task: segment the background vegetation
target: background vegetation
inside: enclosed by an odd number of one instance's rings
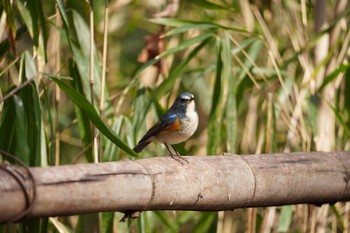
[[[31,166],[45,166],[142,158],[166,154],[161,144],[154,143],[138,156],[130,149],[169,106],[180,91],[188,91],[194,93],[200,118],[200,127],[192,139],[178,146],[179,153],[195,155],[214,155],[226,152],[243,154],[291,151],[338,150],[350,150],[350,67],[348,63],[350,34],[349,27],[349,7],[346,0],[327,1],[323,0],[217,1],[190,0],[186,1],[136,1],[128,0],[94,1],[93,5],[84,0],[47,0],[2,0],[0,7],[0,79],[1,95],[0,148],[12,153]],[[120,224],[121,213],[90,214],[77,216],[26,220],[20,224],[0,225],[0,232],[242,232],[349,232],[350,203],[338,203],[319,207],[302,205],[238,210],[220,213],[151,211],[143,213],[139,219]]]

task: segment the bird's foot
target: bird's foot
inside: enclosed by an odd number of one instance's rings
[[[170,154],[171,158],[172,158],[183,165],[183,161],[187,162],[188,165],[189,163],[188,159],[184,158],[180,155],[179,154],[173,155],[175,154]]]
[[[140,217],[141,211],[133,210],[128,210],[124,212],[124,215],[120,221],[120,222],[124,222],[130,219],[134,219]]]

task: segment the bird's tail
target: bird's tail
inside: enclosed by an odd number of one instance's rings
[[[152,141],[148,141],[144,140],[146,141],[140,141],[133,149],[134,151],[138,153],[142,151],[145,147],[149,145]]]

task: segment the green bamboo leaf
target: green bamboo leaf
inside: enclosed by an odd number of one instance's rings
[[[252,217],[255,217],[256,225],[255,229],[257,230],[254,232],[260,232],[261,228],[263,224],[263,220],[264,220],[262,215],[258,213],[256,213],[255,216]]]
[[[320,92],[331,82],[336,78],[337,78],[339,74],[347,72],[349,69],[350,71],[350,64],[341,64],[340,66],[328,75],[325,78],[321,86],[319,87],[318,92]]]
[[[251,46],[248,50],[248,54],[249,58],[246,57],[244,60],[244,66],[249,70],[253,69],[254,64],[251,62],[255,62],[258,58],[261,53],[261,51],[263,48],[263,42],[260,40],[254,40]],[[246,71],[242,70],[238,77],[238,80],[242,80],[242,79],[247,77]]]
[[[278,88],[277,93],[277,97],[278,101],[275,101],[280,104],[274,104],[275,112],[275,116],[278,117],[281,113],[283,109],[281,105],[289,104],[289,100],[290,101],[287,96],[292,92],[295,85],[295,81],[294,77],[289,77],[287,76],[284,80],[284,87],[282,88],[283,87]],[[310,105],[308,108],[308,112],[309,111],[311,110],[313,106]],[[275,75],[271,77],[275,77],[276,80],[277,79],[277,75]],[[269,79],[272,81],[275,79],[271,79]],[[318,108],[319,107],[315,108],[318,109]],[[318,112],[318,111],[319,110],[315,111]]]
[[[143,126],[146,131],[145,124],[145,117],[151,106],[152,102],[152,100],[150,96],[148,91],[144,88],[142,88],[138,90],[134,99],[135,99],[134,103],[133,120],[134,130],[135,142],[140,137],[143,135],[138,135],[139,133],[141,134],[140,130]]]
[[[266,125],[268,126],[266,129],[266,137],[269,137],[269,146],[267,142],[265,148],[267,149],[265,150],[269,153],[276,153],[277,151],[277,146],[275,138],[276,138],[276,131],[277,133],[276,126],[276,110],[275,106],[278,104],[274,102],[272,95],[268,95],[266,99],[267,99],[268,103],[267,110],[267,114]]]
[[[56,141],[55,139],[56,139],[54,124],[54,120],[52,114],[52,110],[51,108],[47,108],[47,114],[49,130],[48,137],[48,145],[49,152],[47,153],[48,157],[47,159],[48,163],[50,166],[54,166],[55,164]],[[47,86],[48,85],[43,85],[44,95],[43,94],[44,100],[43,105],[50,106],[51,101],[49,95],[50,97],[50,92]],[[43,124],[42,129],[44,129],[44,125]]]
[[[10,43],[8,39],[6,39],[0,43],[0,60],[2,60],[4,56],[8,53],[11,47],[10,48]],[[16,32],[16,36],[15,38],[16,42],[22,39],[28,32],[27,27],[24,25],[22,25],[22,26],[18,28]],[[1,71],[0,77],[2,76],[5,71],[3,71],[5,70]]]
[[[337,120],[340,124],[345,132],[348,138],[349,135],[350,137],[350,128],[345,120],[344,118],[343,120],[342,112],[340,111],[334,106],[330,103],[328,103],[329,107],[331,108],[334,113]]]
[[[154,93],[154,96],[159,97],[161,96],[170,90],[173,86],[177,78],[183,73],[186,68],[188,64],[198,53],[200,51],[206,46],[212,37],[209,37],[204,40],[189,53],[182,61],[177,67],[171,70],[167,79],[158,87]]]
[[[24,103],[26,114],[27,122],[28,132],[28,142],[31,154],[30,155],[30,166],[37,166],[46,165],[46,160],[43,161],[41,152],[42,148],[41,145],[42,137],[41,139],[42,131],[41,124],[42,126],[41,110],[38,92],[37,87],[33,81],[32,83],[22,89],[19,93]],[[47,155],[42,155],[45,156]]]
[[[80,49],[74,44],[71,44],[72,54],[73,52],[73,58],[78,70],[80,76],[82,80],[83,89],[84,91],[83,92],[87,98],[88,97],[91,96],[91,91],[89,81],[90,65],[89,60],[89,56],[84,56],[84,55]]]
[[[197,215],[199,214],[193,211],[182,211],[180,212],[179,213],[179,217],[177,218],[177,222],[181,225],[183,225],[189,222],[194,219],[196,215]]]
[[[115,214],[112,212],[105,212],[101,214],[101,228],[100,233],[113,233],[113,222]]]
[[[65,33],[61,33],[67,40],[69,47],[73,53],[73,47],[72,49],[73,43],[71,38],[73,33],[71,33],[71,27],[69,22],[68,19],[67,13],[63,3],[62,0],[56,0],[59,12],[62,19],[63,25],[63,26]],[[58,28],[56,29],[60,31],[60,29]]]
[[[254,74],[258,75],[262,74],[266,76],[268,77],[265,79],[269,79],[269,76],[277,76],[277,74],[276,70],[272,68],[260,67],[253,67],[251,71],[253,75]],[[286,70],[280,69],[279,72],[282,76],[287,76],[288,74],[288,72]],[[257,81],[259,81],[258,79]]]
[[[59,221],[53,218],[49,218],[48,224],[48,228],[50,228],[45,232],[52,232],[69,233],[75,233],[77,232],[70,227],[72,227],[70,224],[70,226],[65,225],[62,221]],[[69,223],[67,224],[69,225]]]
[[[119,160],[119,156],[118,155],[119,149],[112,141],[108,140],[105,143],[105,148],[103,152],[103,160],[104,162],[115,161]],[[124,118],[125,117],[121,116],[115,119],[111,127],[114,133],[115,132],[120,137],[122,133],[122,127],[124,122]],[[103,138],[103,142],[104,140],[106,138]]]
[[[330,60],[334,58],[334,55],[336,51],[338,48],[337,46],[331,46],[329,50],[328,50],[326,55],[315,68],[312,74],[311,78],[314,80],[315,80],[320,72],[329,64]]]
[[[0,136],[6,138],[1,138],[1,147],[9,152],[14,154],[30,166],[35,166],[46,165],[46,161],[42,158],[46,156],[45,151],[41,146],[46,146],[45,140],[43,138],[41,110],[37,88],[34,82],[32,82],[21,88],[18,92],[5,102],[4,107],[4,112],[2,118],[0,130]],[[35,71],[32,66],[32,58],[26,53],[22,56],[20,68],[21,80],[26,80],[27,76],[27,71],[31,77]]]
[[[149,226],[148,221],[148,215],[146,214],[141,214],[141,215],[137,220],[138,228],[140,233],[154,232],[154,230],[152,231]]]
[[[283,233],[291,231],[290,230],[290,225],[293,219],[293,211],[294,213],[293,207],[292,205],[289,205],[281,207],[281,210],[279,218],[278,230],[276,230],[280,233]]]
[[[255,62],[258,58],[259,54],[261,54],[261,51],[263,47],[263,42],[260,40],[254,40],[251,42],[253,42],[248,50],[248,53],[249,59],[247,58],[244,59],[244,65],[245,69],[241,69],[237,76],[237,82],[235,91],[236,97],[236,99],[241,99],[243,98],[243,94],[246,89],[251,87],[254,85],[250,78],[247,74],[246,69],[251,71],[254,67],[252,61],[254,61]],[[236,104],[241,104],[241,101]]]
[[[64,24],[64,27],[68,29],[69,27],[68,16],[67,18],[66,10],[64,4],[62,0],[56,0],[56,3],[58,7],[62,20]]]
[[[72,12],[73,22],[73,27],[77,36],[78,46],[73,43],[71,45],[71,49],[81,77],[84,89],[84,92],[87,97],[91,97],[90,90],[90,30],[88,26],[83,18],[78,12],[73,10]],[[101,81],[100,83],[101,71],[101,64],[97,53],[97,49],[95,43],[93,44],[94,58],[94,81],[93,90],[98,97],[100,95]],[[105,96],[108,100],[108,94],[106,91]]]
[[[206,33],[201,35],[200,35],[190,39],[186,40],[175,47],[167,50],[162,53],[163,54],[158,55],[155,59],[159,59],[169,55],[180,51],[183,50],[192,45],[203,41],[213,36],[213,34],[211,33]]]
[[[197,5],[202,9],[219,10],[233,10],[233,8],[228,6],[223,6],[216,3],[211,2],[204,0],[188,0],[187,2]]]
[[[48,37],[46,22],[46,18],[44,15],[42,5],[40,0],[33,0],[25,3],[23,0],[19,0],[17,3],[18,8],[23,20],[27,27],[33,40],[34,45],[39,48],[40,54],[47,60],[46,49]]]
[[[41,109],[38,91],[35,81],[33,81],[26,85],[17,93],[23,102],[27,132],[25,135],[19,135],[23,137],[27,137],[30,154],[30,161],[29,166],[35,166],[46,165],[46,160],[41,159],[47,156],[42,154],[42,146],[46,146],[46,142],[44,145],[41,144],[42,140],[42,122]],[[20,77],[22,82],[26,81],[27,79],[35,77],[37,74],[34,62],[32,57],[29,52],[25,52],[22,56],[21,62],[20,73],[22,76]],[[18,140],[22,140],[19,137]]]
[[[317,135],[318,127],[318,121],[319,105],[319,101],[317,97],[318,96],[312,95],[307,99],[306,105],[307,103],[308,108],[306,110],[307,118],[307,123],[305,124],[309,125],[311,131],[313,135]]]
[[[14,2],[13,2],[9,0],[4,0],[2,1],[3,5],[3,10],[5,11],[6,15],[6,24],[7,38],[8,36],[7,41],[9,41],[12,48],[14,54],[16,54],[16,50],[15,35],[16,30],[15,19],[13,11],[14,7]],[[0,15],[2,15],[2,11],[0,11]]]
[[[72,76],[68,76],[60,75],[51,74],[43,72],[41,74],[49,77],[53,77],[61,80],[67,80],[71,81],[73,80]]]
[[[333,204],[331,204],[330,207],[332,214],[333,212],[339,224],[341,229],[339,230],[344,231],[344,229],[346,229],[344,225],[344,222],[342,210],[337,208],[337,206]]]
[[[29,52],[27,50],[24,54],[25,63],[24,66],[24,72],[25,72],[23,76],[22,77],[22,82],[23,82],[27,79],[29,79],[37,76],[37,72],[36,67],[34,63],[33,58]]]
[[[30,12],[28,8],[26,7],[22,1],[17,1],[17,6],[20,14],[26,26],[31,37],[32,38],[36,37],[35,36],[35,33],[37,33],[34,29],[33,20],[30,14]]]
[[[237,137],[238,132],[237,131],[237,109],[236,98],[234,90],[236,89],[237,80],[233,76],[232,66],[233,66],[231,50],[231,45],[229,35],[225,33],[225,37],[223,40],[222,47],[223,47],[222,51],[223,71],[223,77],[227,80],[228,88],[226,108],[227,127],[227,152],[232,153],[236,153]]]
[[[76,11],[74,9],[72,12],[72,20],[74,28],[76,32],[78,44],[81,50],[82,54],[86,57],[88,57],[90,54],[90,29],[83,17]],[[96,51],[96,49],[94,46],[94,51]]]
[[[82,233],[93,232],[97,232],[99,231],[98,226],[99,228],[99,217],[97,213],[91,213],[87,214],[83,214],[79,215],[77,226],[75,230],[75,233]]]
[[[155,214],[159,219],[163,225],[167,227],[168,231],[172,232],[173,233],[179,232],[178,231],[178,227],[176,223],[175,225],[173,221],[172,223],[171,221],[165,214],[165,212],[159,211],[154,211]]]
[[[38,43],[37,56],[39,57],[46,62],[48,61],[47,56],[47,48],[48,34],[47,29],[45,16],[44,18],[42,10],[43,11],[42,7],[38,8],[40,9],[36,9],[36,12],[40,12],[39,16],[39,20],[38,24],[40,25],[40,30],[38,38]],[[43,5],[41,4],[37,4],[41,6]]]
[[[188,20],[177,19],[171,18],[151,18],[153,19],[148,19],[148,21],[153,23],[167,26],[174,27],[178,27],[183,26],[190,23],[194,24],[196,24],[192,22]]]
[[[119,147],[134,158],[136,158],[137,154],[127,145],[121,140],[119,138],[108,126],[104,124],[104,123],[99,116],[95,109],[85,97],[81,94],[57,78],[51,77],[51,78],[60,88],[66,95],[70,97],[75,104],[82,110],[86,117],[88,117],[91,121],[99,130],[104,135],[113,142]]]
[[[185,24],[171,30],[164,34],[163,37],[168,37],[183,33],[187,32],[191,29],[202,29],[207,30],[211,29],[215,29],[219,28],[215,25],[211,24]]]
[[[233,56],[238,54],[242,52],[241,51],[242,49],[246,49],[248,47],[257,40],[259,39],[255,37],[253,37],[242,41],[242,43],[241,41],[238,48],[238,46],[233,48],[232,49],[231,51]]]
[[[220,143],[221,133],[221,114],[222,108],[221,110],[222,102],[222,78],[223,64],[221,56],[222,52],[222,43],[218,39],[217,63],[216,61],[216,74],[214,87],[213,92],[211,111],[210,112],[208,126],[208,138],[207,151],[208,155],[212,155],[216,154],[218,147]]]
[[[18,57],[14,60],[6,67],[0,72],[0,77],[6,73],[12,66],[16,64],[20,57]]]
[[[21,233],[32,232],[40,232],[40,218],[35,218],[31,219],[25,219],[21,224],[22,229]]]
[[[91,144],[92,140],[93,142],[93,137],[90,122],[88,118],[86,118],[84,113],[76,104],[75,107],[75,111],[77,118],[77,124],[79,129],[79,133],[83,142],[85,150],[85,154],[84,152],[86,158],[88,162],[93,162],[93,152]],[[75,90],[81,94],[83,95],[83,90],[81,78],[76,66],[72,59],[70,59],[69,62],[69,72],[71,76],[72,77],[73,77],[72,81],[72,85],[73,85]]]
[[[135,141],[134,138],[135,138],[133,134],[134,127],[131,120],[127,117],[125,117],[123,122],[124,122],[125,131],[128,132],[125,136],[126,140],[128,145],[133,145]]]
[[[26,120],[26,116],[24,104],[22,100],[19,96],[15,95],[13,97],[13,102],[15,106],[15,110],[16,114],[11,117],[15,117],[16,121],[16,125],[13,125],[16,130],[16,140],[13,142],[17,144],[16,145],[15,155],[28,165],[30,165],[30,150],[28,140],[28,126]]]
[[[1,15],[3,13],[2,10],[6,13],[6,26],[12,30],[12,32],[14,32],[16,27],[15,23],[15,19],[13,11],[14,7],[12,4],[13,4],[13,2],[9,0],[3,0],[2,3],[1,12],[0,10]]]
[[[49,218],[47,217],[42,217],[44,218],[40,218],[40,233],[47,233],[48,231],[48,224]]]
[[[344,111],[347,115],[349,118],[350,114],[350,70],[348,70],[345,74],[344,87]],[[347,120],[348,125],[349,124],[349,120]]]
[[[242,28],[234,27],[230,26],[226,26],[208,21],[198,21],[185,19],[169,18],[151,18],[153,19],[148,19],[148,21],[157,24],[164,25],[172,27],[177,27],[184,26],[189,24],[202,25],[212,25],[213,28],[218,28],[233,31],[238,32],[251,34],[246,29]]]
[[[29,147],[27,141],[27,131],[24,106],[22,99],[19,96],[15,95],[5,101],[2,114],[1,114],[0,137],[0,148],[6,151],[15,155],[24,162],[29,165],[30,161],[29,155],[30,155]]]
[[[191,232],[195,233],[208,232],[215,232],[216,230],[215,220],[216,218],[217,213],[207,212],[203,212],[205,213],[201,213],[201,216],[195,227]]]

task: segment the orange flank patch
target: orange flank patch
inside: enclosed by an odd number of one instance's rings
[[[165,128],[165,130],[177,130],[181,129],[181,127],[179,119],[176,119],[172,124]]]

